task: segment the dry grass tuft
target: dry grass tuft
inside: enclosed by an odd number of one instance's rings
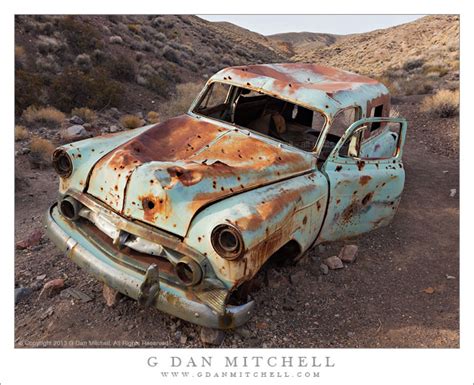
[[[22,115],[23,119],[29,123],[33,123],[38,122],[46,124],[61,124],[65,118],[65,114],[53,107],[48,107],[38,108],[34,106],[30,106],[24,111]]]
[[[167,103],[163,103],[159,111],[162,118],[164,120],[187,112],[192,103],[194,99],[203,88],[203,83],[195,83],[191,82],[189,83],[184,83],[176,85],[176,91],[175,96],[170,99]]]
[[[159,118],[159,113],[154,111],[149,111],[147,115],[147,121],[153,124],[158,123],[160,119]]]
[[[97,115],[95,111],[86,107],[81,107],[83,108],[73,108],[71,111],[71,115],[75,115],[79,117],[86,122],[92,122],[97,119]]]
[[[55,149],[55,145],[50,141],[36,136],[31,139],[30,149],[31,153],[30,154],[32,159],[37,163],[50,163],[52,155]]]
[[[132,129],[140,127],[144,125],[144,123],[143,119],[142,119],[137,116],[133,115],[125,115],[120,118],[120,122],[123,127],[125,128]]]
[[[438,117],[444,118],[456,116],[459,112],[459,90],[454,91],[446,90],[439,90],[436,94],[425,98],[423,101],[421,108],[422,111],[429,113]]]
[[[30,134],[26,127],[20,125],[16,125],[15,128],[15,141],[19,141],[27,139],[30,137]]]

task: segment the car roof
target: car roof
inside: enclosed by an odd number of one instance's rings
[[[357,105],[361,107],[365,116],[367,104],[374,100],[388,95],[388,90],[382,83],[368,77],[339,69],[316,64],[296,63],[282,63],[280,64],[263,64],[228,67],[211,77],[210,82],[219,81],[261,91],[310,108],[319,110],[328,115],[334,115],[341,109],[351,106]]]

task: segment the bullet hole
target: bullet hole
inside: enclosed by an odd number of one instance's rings
[[[154,209],[155,205],[153,201],[149,200],[147,200],[144,202],[145,208],[146,208],[150,210]]]
[[[335,170],[338,172],[341,170],[342,170],[342,166],[338,165]]]

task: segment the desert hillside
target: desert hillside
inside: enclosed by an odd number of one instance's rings
[[[391,86],[393,92],[400,94],[424,94],[440,88],[449,88],[454,89],[458,87],[459,73],[459,16],[427,16],[410,23],[366,33],[340,36],[331,41],[315,37],[313,42],[304,39],[298,40],[296,34],[282,34],[281,40],[297,42],[295,53],[290,59],[294,62],[316,62],[380,78]],[[272,38],[278,38],[278,34]],[[302,46],[301,41],[305,42]]]
[[[114,107],[141,108],[143,104],[140,99],[162,99],[174,92],[176,84],[190,81],[203,80],[223,67],[248,63],[281,62],[288,58],[277,48],[278,44],[263,36],[252,32],[242,33],[237,29],[221,23],[212,23],[194,16],[115,16],[17,16],[15,25],[16,109],[17,115],[31,104],[48,104],[67,112],[77,106],[98,109]]]
[[[195,16],[139,16],[44,16],[17,16],[15,26],[15,55],[16,115],[20,116],[27,107],[49,105],[67,113],[76,107],[87,107],[98,111],[113,107],[130,112],[151,110],[177,92],[176,85],[186,83],[201,83],[212,74],[224,67],[249,63],[278,62],[313,62],[334,66],[380,78],[389,85],[395,95],[432,93],[440,88],[457,88],[459,75],[459,18],[455,16],[428,16],[411,23],[367,33],[343,36],[317,33],[287,33],[265,36],[226,22],[210,22]]]

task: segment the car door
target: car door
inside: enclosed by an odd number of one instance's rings
[[[407,123],[404,118],[382,118],[378,117],[361,119],[355,122],[348,128],[327,159],[322,168],[322,172],[326,175],[329,183],[329,200],[324,223],[318,238],[318,243],[348,238],[364,233],[387,224],[392,220],[398,207],[403,189],[405,176],[402,160],[403,148],[406,133]],[[377,127],[377,132],[371,132],[372,127]]]

